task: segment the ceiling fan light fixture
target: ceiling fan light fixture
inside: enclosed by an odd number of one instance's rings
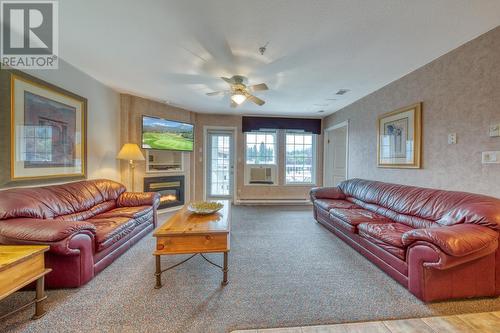
[[[245,95],[238,93],[236,93],[231,96],[232,101],[239,105],[241,104],[247,99]]]

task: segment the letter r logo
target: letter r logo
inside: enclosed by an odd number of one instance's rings
[[[24,1],[1,1],[2,33],[2,55],[48,55],[53,54],[54,50],[55,16],[55,8],[56,4],[52,1],[38,1],[34,2]]]

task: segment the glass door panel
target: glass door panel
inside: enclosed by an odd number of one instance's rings
[[[229,131],[209,131],[207,134],[207,178],[207,182],[206,186],[207,194],[207,199],[222,198],[228,198],[233,196],[233,172],[234,168],[233,157],[233,133]]]

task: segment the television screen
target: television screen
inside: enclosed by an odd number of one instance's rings
[[[194,141],[194,127],[192,124],[168,120],[160,118],[146,116],[142,116],[142,148],[147,149],[169,150],[184,151],[193,151]]]

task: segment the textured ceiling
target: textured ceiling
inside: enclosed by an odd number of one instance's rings
[[[500,24],[500,0],[423,0],[417,1],[367,0],[254,0],[250,1],[220,0],[139,1],[135,0],[64,0],[60,3],[60,55],[63,59],[117,90],[168,102],[174,105],[200,112],[232,114],[251,114],[317,116],[327,115],[382,87]],[[265,82],[271,90],[255,94],[267,102],[261,107],[246,102],[236,109],[230,108],[228,96],[207,97],[205,93],[229,87],[219,77],[240,74],[247,76],[250,84]],[[267,53],[259,55],[258,48],[269,41]],[[351,91],[340,97],[334,94],[343,87]]]

